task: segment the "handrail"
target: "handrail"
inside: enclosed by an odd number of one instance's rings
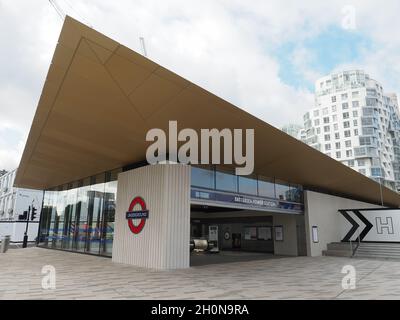
[[[356,252],[360,246],[361,242],[359,231],[357,230],[358,232],[358,236],[356,240],[357,240],[357,243],[354,249],[352,246],[352,244],[351,240],[350,240],[352,255],[351,257],[355,257],[353,256],[357,253]]]

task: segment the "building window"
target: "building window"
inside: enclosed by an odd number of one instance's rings
[[[373,124],[373,119],[371,118],[362,118],[362,126],[372,126]]]
[[[314,110],[313,115],[314,113],[314,117],[318,117],[319,115],[319,110]]]
[[[361,137],[359,138],[360,144],[360,146],[371,145],[371,137]]]
[[[341,158],[341,152],[339,151],[337,152],[336,153],[336,158],[339,159]]]
[[[258,190],[259,196],[267,197],[272,198],[276,198],[275,189],[275,185],[274,180],[269,178],[259,177],[258,180]]]
[[[321,133],[321,130],[319,126],[316,131],[318,135],[319,134]]]
[[[198,167],[192,166],[191,169],[191,175],[192,185],[194,186],[212,189],[216,188],[215,187],[215,175],[214,171],[210,168],[209,169],[205,169]]]
[[[237,192],[238,190],[238,180],[236,175],[219,171],[216,171],[216,189],[219,190],[224,191]]]
[[[325,144],[325,151],[330,151],[331,149],[331,144]]]
[[[358,117],[358,111],[353,111],[353,117]]]
[[[351,137],[351,133],[350,130],[346,130],[345,132],[344,130],[344,135],[346,138]]]
[[[319,126],[320,125],[320,121],[321,120],[318,119],[314,120],[314,124],[315,126]]]
[[[354,160],[349,160],[348,163],[349,168],[350,167],[354,167]]]
[[[358,160],[358,166],[365,166],[365,160]]]
[[[341,97],[342,100],[347,100],[348,98],[348,94],[342,94]]]
[[[324,131],[325,133],[330,132],[330,126],[324,126]]]
[[[345,110],[349,108],[349,107],[348,103],[343,103],[342,105],[342,109]]]
[[[111,256],[114,230],[115,206],[117,187],[117,176],[123,169],[118,169],[95,176],[54,189],[45,191],[38,241],[40,246],[65,250],[83,252],[99,255]]]
[[[254,176],[254,178],[252,178],[240,176],[238,178],[239,193],[249,194],[253,195],[257,195],[257,180]]]
[[[344,128],[349,128],[350,126],[350,122],[349,121],[345,121],[343,124]]]
[[[329,122],[329,117],[324,117],[323,120],[324,124],[328,124]]]
[[[325,141],[330,141],[330,135],[328,134],[327,133],[324,137]]]
[[[289,200],[290,202],[290,188],[288,183],[282,181],[276,180],[275,185],[276,191],[276,195],[277,199],[284,200]]]
[[[345,140],[345,144],[346,148],[350,148],[351,146],[351,140],[347,140],[346,142]]]
[[[328,108],[324,108],[322,111],[323,115],[328,115],[329,111]]]
[[[353,120],[353,125],[354,127],[358,126],[358,120]]]
[[[337,106],[335,105],[332,106],[332,110],[333,114],[335,112],[337,112]]]
[[[347,112],[343,113],[343,119],[349,119],[349,114],[350,113]]]
[[[347,150],[346,153],[346,157],[352,157],[352,150]]]
[[[337,99],[336,101],[336,96],[332,96],[331,100],[332,98],[332,103],[336,103]]]
[[[354,135],[357,136],[359,135],[359,133],[358,129],[354,129]]]
[[[334,124],[334,129],[335,131],[339,130],[338,124],[336,124],[338,123]]]
[[[333,122],[337,122],[338,118],[337,119],[337,115],[333,115],[332,118]]]
[[[335,139],[340,139],[340,134],[341,133],[337,132],[335,134]]]

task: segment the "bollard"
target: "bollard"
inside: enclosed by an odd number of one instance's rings
[[[10,241],[10,236],[8,235],[3,237],[1,242],[0,253],[6,253],[8,249]]]

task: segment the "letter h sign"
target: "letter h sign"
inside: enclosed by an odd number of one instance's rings
[[[378,234],[383,234],[383,230],[385,229],[387,234],[394,234],[393,224],[392,217],[386,217],[384,223],[382,217],[376,217],[375,219],[377,231]]]

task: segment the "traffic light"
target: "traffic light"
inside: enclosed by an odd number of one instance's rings
[[[37,211],[36,213],[37,210],[33,205],[32,208],[31,221],[34,221],[36,217]]]

